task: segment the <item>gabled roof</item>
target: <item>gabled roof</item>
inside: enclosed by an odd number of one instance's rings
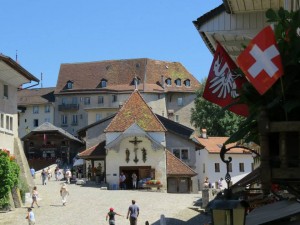
[[[145,131],[148,132],[165,132],[166,128],[163,125],[158,119],[137,90],[135,90],[128,99],[108,126],[105,130],[105,132],[124,132],[128,128],[134,123],[135,123]]]
[[[167,171],[167,176],[188,176],[192,177],[197,175],[198,174],[187,165],[179,159],[168,150],[166,150],[166,161],[167,167],[166,165]]]
[[[196,136],[194,138],[198,141],[200,145],[204,146],[205,149],[210,153],[220,153],[221,148],[228,138],[229,137],[212,137],[204,138]],[[236,154],[251,154],[250,152],[244,149],[240,148],[234,148],[227,152],[227,153]],[[236,143],[234,143],[226,145],[226,148],[228,148],[236,145]]]
[[[110,60],[95,62],[61,64],[55,94],[96,91],[101,92],[106,91],[125,91],[130,92],[136,88],[132,85],[132,81],[136,76],[141,80],[138,89],[145,92],[166,92],[170,91],[191,92],[195,92],[200,86],[200,84],[195,77],[191,74],[178,62],[171,62],[155,60],[144,58],[138,59]],[[177,88],[174,82],[178,77],[183,81],[188,79],[192,82],[190,87],[183,85]],[[96,88],[103,79],[107,80],[107,86],[103,88]],[[168,87],[162,79],[162,75],[164,79],[172,78],[172,85]],[[66,89],[66,83],[71,80],[73,83],[72,89]]]
[[[82,143],[82,141],[78,139],[66,131],[61,128],[57,127],[52,124],[48,122],[45,122],[33,130],[22,138],[22,140],[24,140],[28,138],[30,136],[36,133],[46,133],[57,132],[66,137],[75,141]]]
[[[55,88],[54,87],[51,87],[47,88],[41,88],[27,89],[23,89],[19,91],[18,90],[17,96],[18,94],[18,106],[23,106],[37,104],[44,104],[52,102],[55,102],[55,98],[54,93]]]
[[[97,145],[91,147],[85,150],[78,154],[78,157],[81,158],[85,159],[98,158],[105,157],[106,153],[105,145],[105,141],[101,142]]]
[[[22,84],[27,83],[32,81],[39,82],[39,79],[38,79],[30,73],[28,71],[15,61],[9,57],[4,55],[0,52],[0,77],[6,82],[17,87]]]

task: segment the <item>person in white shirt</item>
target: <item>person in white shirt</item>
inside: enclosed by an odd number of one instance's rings
[[[134,172],[132,175],[132,181],[133,189],[136,189],[137,188],[136,184],[137,186],[137,176]]]
[[[31,208],[28,208],[28,210],[26,218],[28,220],[28,224],[31,225],[35,225],[35,217],[34,213],[33,213]]]

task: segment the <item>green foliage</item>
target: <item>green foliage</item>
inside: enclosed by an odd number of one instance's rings
[[[202,96],[206,81],[202,81],[202,86],[197,92],[197,97],[195,100],[195,108],[192,108],[191,123],[197,128],[203,128],[207,129],[208,135],[213,136],[229,136],[233,133],[238,129],[239,125],[243,119],[239,116],[227,110],[221,108],[221,107],[206,100]]]
[[[300,121],[300,78],[299,74],[300,68],[300,15],[299,10],[295,12],[289,12],[281,8],[276,12],[272,9],[267,10],[266,14],[267,20],[275,25],[275,34],[284,70],[284,74],[264,95],[260,95],[250,83],[244,84],[242,89],[241,96],[238,103],[243,103],[248,105],[250,114],[246,120],[241,125],[238,131],[231,136],[227,141],[226,144],[238,141],[242,139],[246,141],[253,141],[259,144],[258,135],[258,128],[257,124],[258,118],[262,110],[266,111],[270,121]]]
[[[8,202],[8,195],[12,188],[18,184],[19,171],[20,171],[18,164],[14,161],[14,157],[9,155],[9,151],[0,150],[0,178],[1,182],[0,189],[0,202],[1,206],[6,205]]]

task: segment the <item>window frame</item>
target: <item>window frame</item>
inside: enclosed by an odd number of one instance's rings
[[[183,97],[178,97],[177,100],[177,105],[179,106],[183,106]]]
[[[7,84],[4,84],[3,87],[3,97],[4,99],[8,99],[9,97],[9,89]]]
[[[103,95],[99,95],[98,98],[98,103],[99,105],[103,105],[104,103],[104,96]]]
[[[91,103],[90,97],[84,97],[84,105],[90,105]]]
[[[182,86],[182,82],[180,78],[179,78],[175,80],[175,83],[177,87],[178,87]]]
[[[239,172],[245,172],[245,167],[244,163],[239,163]]]
[[[67,115],[63,114],[62,116],[61,114],[61,124],[63,125],[67,125],[68,123],[67,119],[68,121]]]
[[[50,113],[50,105],[48,104],[44,106],[44,112],[46,113]]]
[[[220,163],[214,163],[215,169],[215,173],[220,173]]]
[[[39,125],[39,120],[37,119],[33,119],[33,127],[38,127]]]
[[[39,114],[39,106],[33,106],[33,114]]]
[[[113,103],[118,101],[117,98],[118,100],[117,95],[113,94],[115,95],[112,95],[112,101]]]
[[[190,148],[186,147],[175,147],[177,148],[172,148],[172,154],[176,156],[179,159],[183,161],[187,161],[190,160]],[[187,151],[187,157],[183,157],[183,151]],[[179,157],[177,156],[178,154],[177,152],[179,152]],[[176,154],[175,152],[176,151]]]

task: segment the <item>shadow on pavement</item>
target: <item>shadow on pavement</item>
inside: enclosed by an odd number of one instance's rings
[[[61,204],[59,205],[51,205],[49,206],[56,207],[63,207],[63,205]]]

